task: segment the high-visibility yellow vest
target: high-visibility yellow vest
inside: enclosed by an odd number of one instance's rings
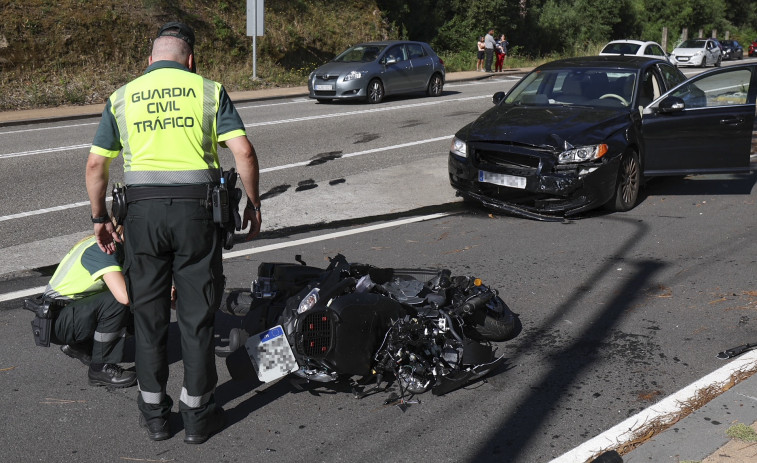
[[[110,97],[109,106],[118,129],[124,160],[124,183],[128,185],[157,185],[214,183],[219,181],[218,142],[244,134],[243,130],[227,133],[219,141],[216,124],[222,85],[218,83],[188,71],[180,66],[166,65],[157,67],[120,88]],[[92,152],[108,157],[115,157],[119,153],[92,145]]]

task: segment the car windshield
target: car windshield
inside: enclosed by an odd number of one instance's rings
[[[629,107],[633,100],[636,77],[636,71],[630,70],[604,69],[569,69],[563,69],[545,70],[535,71],[524,78],[508,95],[503,103],[517,105],[576,105],[596,107]]]
[[[602,51],[602,53],[623,54],[635,55],[640,48],[640,44],[626,43],[609,43]]]
[[[333,61],[338,62],[370,62],[375,61],[386,46],[384,45],[358,45],[350,48],[336,57]]]
[[[704,48],[706,44],[706,40],[700,39],[690,39],[685,41],[678,47],[681,48]]]

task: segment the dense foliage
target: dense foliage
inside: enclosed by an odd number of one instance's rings
[[[747,44],[757,37],[757,3],[753,0],[265,0],[265,35],[257,38],[257,75],[252,75],[251,38],[246,35],[246,0],[9,0],[0,1],[0,110],[67,104],[102,103],[114,89],[143,72],[151,41],[160,24],[175,19],[194,25],[199,39],[195,50],[201,74],[224,83],[230,91],[281,85],[303,85],[310,71],[350,45],[360,41],[405,38],[429,42],[441,54],[449,71],[475,69],[475,41],[491,27],[499,34],[504,33],[510,42],[508,66],[525,66],[557,56],[588,54],[610,39],[633,38],[660,41],[663,27],[668,28],[668,52],[680,39],[684,27],[690,36],[728,35]]]
[[[511,44],[518,44],[520,52],[534,57],[558,53],[569,53],[585,49],[591,44],[603,43],[612,39],[629,38],[662,41],[663,26],[667,28],[669,49],[680,39],[683,29],[687,28],[689,37],[698,36],[700,29],[706,37],[716,31],[718,37],[723,37],[727,31],[731,37],[748,43],[757,37],[757,2],[750,0],[416,0],[376,0],[379,6],[405,37],[431,42],[437,48],[443,51],[473,50],[476,39],[492,27],[499,33],[505,33]]]

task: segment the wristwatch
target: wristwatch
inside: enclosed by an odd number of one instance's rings
[[[108,223],[106,222],[110,221],[110,216],[108,215],[101,215],[103,216],[95,217],[91,217],[91,219],[92,223],[97,224]]]

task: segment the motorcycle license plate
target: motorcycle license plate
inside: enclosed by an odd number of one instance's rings
[[[269,382],[274,381],[300,368],[299,367],[281,325],[277,326],[257,334],[250,337],[245,344],[246,349],[255,369],[259,379],[263,382]]]
[[[524,189],[526,188],[526,178],[517,176],[496,173],[479,170],[479,181],[513,188]]]

